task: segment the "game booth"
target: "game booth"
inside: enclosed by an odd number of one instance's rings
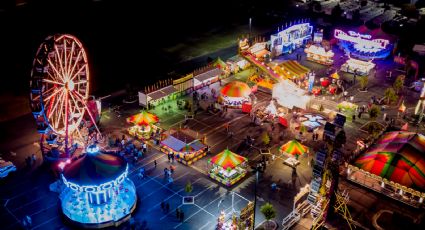
[[[160,142],[161,147],[161,151],[167,154],[173,153],[176,160],[186,165],[190,165],[206,155],[207,151],[207,146],[199,140],[192,137],[187,134],[180,131],[175,131]]]
[[[340,67],[341,71],[342,71],[359,75],[364,76],[369,75],[370,71],[374,68],[375,68],[375,64],[370,61],[364,61],[351,58],[350,58]]]
[[[154,133],[160,128],[154,125],[154,124],[158,122],[159,118],[155,115],[146,111],[143,111],[139,113],[128,118],[127,117],[127,122],[133,124],[133,126],[129,128],[128,129],[128,133],[132,136],[136,137],[139,139],[149,139],[152,132],[153,133]]]
[[[308,147],[302,145],[299,141],[294,139],[288,142],[280,147],[279,150],[280,153],[289,156],[283,163],[291,167],[295,167],[301,163],[298,160],[299,156],[305,153],[308,153],[309,151]]]
[[[248,159],[232,152],[230,150],[226,149],[212,158],[208,160],[209,166],[210,166],[209,175],[211,178],[227,186],[231,186],[240,180],[246,175],[247,171],[247,167]]]
[[[252,111],[252,115],[259,119],[256,119],[257,125],[259,125],[264,122],[274,122],[276,118],[278,118],[280,123],[284,126],[286,127],[288,126],[287,121],[284,116],[288,113],[288,109],[284,107],[280,106],[276,103],[276,100],[271,100],[270,102],[266,102],[256,103]]]
[[[308,42],[312,37],[313,26],[310,25],[310,23],[301,23],[288,26],[284,29],[275,34],[271,35],[270,41],[271,45],[270,50],[274,56],[278,56],[287,53],[291,53],[295,49],[300,47]]]
[[[331,49],[327,51],[322,47],[318,45],[313,45],[315,44],[311,45],[310,45],[305,48],[304,51],[306,54],[307,60],[311,61],[325,65],[332,65],[334,61],[333,60],[334,54]]]
[[[60,195],[61,206],[63,214],[76,225],[80,228],[103,228],[111,226],[117,226],[129,219],[136,206],[137,196],[135,187],[133,183],[128,177],[128,164],[124,158],[112,153],[101,152],[96,145],[91,145],[86,149],[86,153],[81,157],[65,166],[62,165],[63,172],[60,176],[65,187]]]
[[[362,26],[353,31],[354,30],[344,31],[339,29],[335,29],[334,33],[334,37],[339,40],[339,47],[352,56],[358,59],[364,60],[383,59],[389,56],[394,48],[390,42],[390,37],[386,34],[380,29],[369,30],[366,26]]]
[[[418,133],[402,131],[394,131],[385,133],[372,145],[363,152],[348,165],[347,172],[347,178],[352,181],[407,204],[416,207],[424,207],[423,203],[425,196],[425,136]]]
[[[218,98],[218,102],[224,106],[226,106],[230,108],[242,108],[242,105],[247,102],[250,102],[250,95],[252,92],[251,88],[246,83],[239,81],[232,81],[223,86],[220,90],[220,94]]]
[[[156,90],[148,91],[140,91],[138,92],[139,100],[139,105],[148,108],[154,107],[162,104],[171,100],[176,99],[180,91],[172,85],[169,85],[162,88]]]
[[[214,83],[218,81],[220,77],[223,72],[223,70],[217,67],[213,68],[210,68],[205,71],[199,73],[195,75],[195,73],[193,79],[194,81],[194,85],[193,83],[194,90],[197,90],[204,87]]]

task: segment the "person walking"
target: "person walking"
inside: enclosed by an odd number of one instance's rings
[[[33,153],[31,157],[32,162],[35,164],[36,162],[36,155]]]
[[[161,205],[161,209],[163,212],[165,208],[165,204],[164,201],[161,201],[160,207]]]
[[[168,202],[167,202],[165,206],[166,213],[168,213],[169,212],[170,206]]]
[[[180,213],[180,221],[183,222],[184,218],[184,213],[182,210]]]
[[[155,169],[157,166],[157,162],[158,161],[154,160],[154,165]]]
[[[180,219],[180,210],[177,206],[176,211],[176,218],[179,219]]]

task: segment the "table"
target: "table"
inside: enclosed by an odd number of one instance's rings
[[[291,167],[295,167],[300,164],[300,162],[294,158],[290,157],[291,158],[287,158],[283,163]]]

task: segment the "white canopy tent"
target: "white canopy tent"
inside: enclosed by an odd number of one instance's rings
[[[302,109],[306,109],[307,105],[311,98],[311,96],[309,96],[305,90],[299,88],[296,84],[289,80],[284,79],[286,80],[282,80],[278,83],[273,85],[272,96],[280,105],[286,107],[290,109],[293,109],[293,107],[297,107]]]

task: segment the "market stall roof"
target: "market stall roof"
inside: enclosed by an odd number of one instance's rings
[[[246,83],[239,81],[232,81],[223,86],[220,90],[220,92],[222,96],[235,97],[248,97],[251,93],[251,89]]]
[[[301,109],[306,109],[307,105],[311,98],[311,96],[307,95],[306,91],[300,88],[293,82],[289,80],[285,79],[283,79],[278,83],[273,85],[272,96],[280,105],[288,108],[291,109],[294,107],[303,108]]]
[[[135,125],[143,126],[147,126],[153,123],[155,123],[159,121],[159,118],[154,114],[150,113],[146,111],[143,111],[139,113],[131,116],[128,119],[127,117],[127,122],[131,123]]]
[[[306,76],[306,74],[310,72],[310,69],[293,60],[289,60],[282,63],[273,67],[274,71],[275,71],[280,75],[282,75],[286,77],[284,78],[288,78],[293,79],[294,77],[298,77],[297,78]]]
[[[221,167],[226,170],[229,168],[232,169],[246,161],[247,161],[247,158],[244,157],[230,151],[230,150],[227,149],[223,151],[210,159],[210,162]]]
[[[200,82],[202,82],[206,81],[210,79],[221,75],[223,71],[219,68],[217,67],[210,70],[200,74],[194,77],[194,78]]]
[[[157,90],[153,92],[147,94],[148,97],[152,100],[157,100],[163,98],[172,94],[173,93],[179,91],[172,85],[170,85],[163,88]]]
[[[228,65],[219,57],[214,61],[213,65],[218,68],[221,69],[222,69]]]
[[[177,132],[173,134],[168,136],[167,138],[162,141],[161,142],[162,145],[165,145],[175,151],[180,152],[188,152],[197,151],[207,147],[203,143],[198,140],[191,137],[191,136],[187,135],[182,132]]]
[[[373,145],[364,153],[362,154],[355,160],[354,165],[368,172],[410,188],[425,191],[425,136],[417,133],[400,131],[386,133]]]
[[[81,186],[88,185],[97,185],[111,181],[115,180],[117,178],[123,173],[125,172],[127,165],[126,160],[118,155],[101,152],[97,151],[98,152],[84,154],[82,157],[72,162],[67,166],[65,168],[63,174],[67,181],[72,182]]]
[[[280,147],[279,150],[280,152],[290,154],[294,156],[297,155],[301,155],[307,152],[308,152],[308,147],[305,146],[296,140],[292,140],[288,142]]]

